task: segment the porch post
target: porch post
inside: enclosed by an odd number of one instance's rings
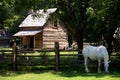
[[[33,48],[35,49],[35,35],[34,38],[34,44]]]

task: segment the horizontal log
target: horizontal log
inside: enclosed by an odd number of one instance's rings
[[[65,40],[53,39],[46,39],[48,40],[44,40],[43,43],[44,45],[44,42],[49,42],[47,43],[52,42],[53,42],[53,43],[57,41],[60,42],[66,42],[67,44],[67,41]]]
[[[43,37],[53,37],[56,38],[54,37],[59,38],[65,37],[66,39],[66,35],[64,34],[43,34]]]
[[[67,40],[67,37],[62,35],[62,36],[55,35],[51,36],[47,35],[42,37],[44,38],[42,39],[63,39]]]
[[[0,50],[0,52],[6,52],[4,53],[9,52],[13,52],[13,50]]]
[[[79,56],[77,55],[82,56],[82,54],[81,54],[60,54],[60,56]]]
[[[22,64],[19,63],[16,65],[21,66],[39,66],[37,65],[41,66],[45,66],[49,65],[50,66],[54,66],[56,64],[48,64],[50,63],[46,64],[40,64],[42,63],[38,64],[24,64],[20,63]]]
[[[55,57],[55,55],[51,55],[45,54],[47,55],[17,55],[17,57],[45,57],[43,56],[50,57]]]

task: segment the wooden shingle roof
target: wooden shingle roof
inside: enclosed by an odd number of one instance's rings
[[[25,19],[19,26],[20,27],[34,27],[32,26],[36,27],[40,27],[44,26],[48,19],[51,13],[53,13],[58,9],[56,8],[49,8],[51,9],[46,9],[46,11],[43,10],[45,9],[43,9],[36,11],[36,13],[29,14]]]
[[[20,31],[13,35],[14,36],[32,36],[37,34],[43,31],[41,30],[37,30],[39,31]]]

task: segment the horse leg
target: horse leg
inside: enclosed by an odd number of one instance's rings
[[[105,66],[105,72],[109,73],[108,67]]]
[[[100,67],[101,65],[101,61],[102,60],[98,59],[98,73],[101,73]]]
[[[85,57],[84,56],[84,61],[85,71],[88,72],[89,72],[89,70],[87,66],[87,59],[89,58]]]
[[[105,72],[109,73],[107,72],[109,72],[108,68],[109,64],[106,64],[106,62],[104,62]],[[108,63],[109,62],[107,62],[107,63]]]

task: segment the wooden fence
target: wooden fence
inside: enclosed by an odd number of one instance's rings
[[[51,65],[55,66],[55,68],[57,71],[60,70],[60,65],[62,64],[59,62],[62,62],[60,58],[60,57],[69,56],[67,57],[72,56],[79,56],[76,54],[60,54],[60,52],[65,52],[65,50],[59,50],[59,42],[55,42],[55,47],[54,45],[55,49],[53,50],[40,50],[30,51],[26,50],[22,51],[18,51],[16,48],[16,44],[14,42],[13,46],[13,50],[0,50],[0,61],[1,65],[3,63],[11,66],[11,67],[13,71],[17,71],[19,65],[20,66],[28,66],[43,65]],[[48,55],[50,54],[45,55],[47,54],[43,54],[48,52],[54,52],[54,54],[50,55],[52,54]],[[40,55],[34,55],[35,51],[36,52],[39,53],[43,53]],[[26,58],[37,58],[38,60],[33,59],[31,60]],[[31,54],[32,53],[33,55],[26,55],[27,53]],[[27,64],[25,63],[30,63],[31,62],[35,64]],[[50,59],[46,58],[46,57],[50,57],[48,58],[53,57]],[[69,52],[71,52],[74,50],[69,50]],[[5,62],[9,62],[8,64]],[[68,52],[67,50],[66,52]]]
[[[55,68],[58,72],[60,69],[60,67],[64,61],[60,58],[62,57],[66,57],[66,56],[70,57],[74,57],[74,56],[76,57],[81,56],[81,60],[75,59],[76,58],[72,59],[73,64],[78,63],[80,66],[80,62],[79,64],[80,60],[83,65],[83,59],[81,54],[77,55],[79,54],[60,54],[60,52],[65,52],[65,50],[59,50],[59,43],[57,42],[55,42],[55,49],[53,50],[37,50],[38,53],[42,53],[42,55],[34,55],[34,52],[37,52],[35,51],[24,51],[18,52],[15,47],[14,45],[13,50],[0,50],[0,61],[1,65],[2,63],[6,64],[5,63],[11,66],[13,71],[17,71],[18,66],[27,66],[31,65],[29,66],[42,65],[51,65],[55,66]],[[49,55],[47,54],[47,55],[43,53],[48,53],[46,52],[55,52],[55,54]],[[27,55],[25,54],[28,53],[32,53],[33,55]],[[31,60],[27,58],[32,58],[30,57],[35,58],[36,58],[36,59],[31,59]],[[25,64],[28,63],[31,62],[35,64]],[[74,52],[73,50],[69,50],[69,52]],[[38,59],[39,60],[35,60],[37,59]],[[67,62],[68,64],[68,59]],[[68,52],[67,50],[66,52]],[[115,54],[114,56],[116,56]],[[36,65],[35,63],[36,61]],[[63,65],[65,65],[64,63]],[[51,57],[53,58],[50,58]],[[70,62],[70,59],[69,60]]]

